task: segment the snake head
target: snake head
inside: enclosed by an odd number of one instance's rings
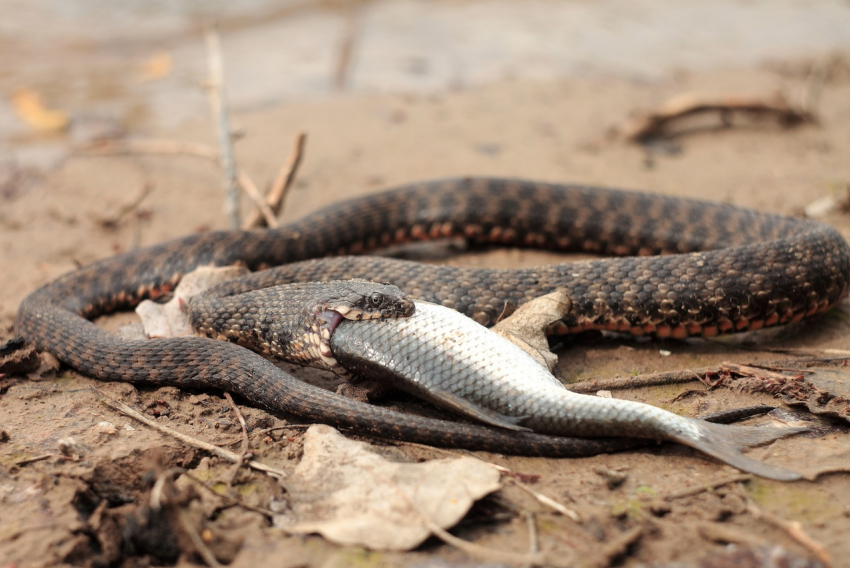
[[[412,315],[415,309],[414,301],[399,288],[390,284],[382,284],[361,280],[331,282],[336,292],[332,298],[327,298],[324,303],[325,309],[335,311],[346,319],[354,319],[359,320],[398,317],[406,317]]]
[[[330,338],[336,328],[343,319],[362,320],[385,318],[407,317],[413,314],[415,307],[414,301],[395,285],[374,283],[364,280],[349,280],[347,281],[333,281],[322,284],[324,297],[320,305],[317,305],[312,327],[312,341],[317,351],[315,362],[340,374],[347,372],[333,357],[330,347]]]

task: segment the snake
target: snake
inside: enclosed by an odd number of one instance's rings
[[[257,354],[232,343],[197,337],[126,342],[96,326],[91,319],[172,291],[183,275],[200,266],[241,264],[258,271],[240,281],[241,292],[285,283],[361,279],[394,284],[413,298],[444,305],[487,325],[493,323],[508,304],[519,305],[559,288],[566,289],[574,304],[570,314],[551,328],[553,334],[596,329],[662,337],[710,336],[792,323],[827,311],[846,297],[850,280],[850,247],[836,230],[817,222],[753,211],[728,205],[614,189],[510,179],[458,178],[406,185],[332,205],[293,222],[271,229],[252,231],[209,231],[103,259],[64,275],[33,292],[22,301],[15,324],[16,335],[82,373],[101,380],[226,390],[271,410],[387,438],[443,446],[540,456],[579,456],[629,447],[631,440],[572,438],[511,431],[410,415],[347,399],[297,380]],[[495,244],[612,255],[615,257],[521,269],[489,269],[426,264],[363,254],[395,244],[461,236],[473,245]]]

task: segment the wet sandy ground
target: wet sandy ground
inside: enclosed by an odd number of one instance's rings
[[[236,144],[238,162],[262,188],[270,183],[288,154],[295,131],[309,133],[304,161],[282,219],[294,219],[325,204],[410,181],[458,175],[512,176],[623,187],[707,199],[792,215],[825,196],[842,197],[850,180],[850,74],[845,53],[839,44],[798,46],[795,51],[694,65],[676,62],[636,76],[598,71],[580,76],[547,72],[533,77],[501,75],[444,89],[376,92],[354,71],[349,93],[302,98],[272,93],[264,104],[244,98],[235,104],[234,127],[245,135]],[[0,533],[0,566],[97,565],[145,566],[159,562],[140,544],[135,555],[117,555],[116,519],[138,511],[147,497],[145,473],[156,465],[185,467],[250,504],[264,507],[286,498],[280,487],[258,474],[244,474],[227,490],[231,466],[186,447],[97,404],[95,387],[186,433],[219,444],[239,443],[239,427],[221,395],[98,383],[64,369],[40,379],[0,376]],[[157,83],[116,94],[101,104],[80,95],[80,83],[55,83],[48,72],[56,66],[55,52],[20,85],[44,90],[51,106],[65,109],[75,119],[68,132],[36,133],[3,107],[5,161],[0,172],[0,244],[4,269],[0,274],[0,338],[10,336],[17,306],[28,292],[82,263],[197,231],[225,227],[218,170],[209,163],[188,157],[95,157],[69,151],[72,146],[104,131],[215,144],[203,94],[184,98],[176,86],[163,91],[189,107],[172,116],[147,98]],[[540,478],[534,488],[580,511],[582,524],[563,518],[510,486],[486,501],[454,533],[489,548],[526,551],[529,540],[525,514],[534,513],[541,548],[592,561],[605,546],[640,526],[641,533],[622,561],[626,565],[695,561],[722,551],[731,531],[743,548],[773,544],[809,559],[813,554],[777,527],[747,511],[747,502],[799,526],[841,565],[849,553],[850,499],[845,475],[788,484],[755,480],[661,503],[665,495],[725,478],[735,471],[682,448],[665,447],[577,460],[549,460],[486,455],[487,459]],[[749,337],[747,341],[647,341],[591,336],[568,342],[560,350],[559,376],[568,381],[706,366],[726,361],[776,360],[778,349],[811,352],[850,349],[846,301],[833,312],[789,330]],[[605,137],[636,110],[653,108],[674,95],[691,92],[771,94],[781,90],[796,102],[811,88],[813,72],[828,63],[816,107],[819,123],[786,130],[772,125],[701,132],[651,150]],[[214,514],[205,501],[212,531],[230,547],[233,565],[434,566],[470,563],[468,556],[433,539],[410,554],[383,554],[330,544],[317,537],[288,537],[261,515],[235,507]],[[829,423],[825,435],[785,440],[753,452],[757,457],[803,470],[850,465],[847,432]],[[672,402],[680,392],[704,387],[696,383],[615,393],[691,415],[758,402],[782,402],[770,396],[720,390]],[[284,469],[293,469],[299,457],[300,430],[290,429],[252,438],[257,456]],[[526,266],[563,259],[555,255],[513,249],[462,254],[448,262],[495,266]],[[52,458],[22,466],[16,461],[56,452],[59,440],[71,437],[86,447],[79,461]],[[152,190],[136,215],[128,215],[112,230],[98,222],[132,201],[146,185]],[[242,404],[250,428],[257,433],[284,424],[283,419]],[[438,457],[424,449],[403,446],[382,451],[403,460]],[[822,219],[850,237],[850,219],[835,208]],[[610,489],[602,469],[626,473],[625,483]],[[238,83],[248,90],[253,76],[240,76],[238,60],[227,63]],[[176,26],[165,51],[179,52],[183,27]],[[138,62],[154,50],[143,39],[133,43]],[[393,15],[393,9],[359,16],[369,22]],[[329,386],[328,378],[296,369],[295,373]],[[836,22],[847,12],[826,2]],[[7,45],[25,45],[25,40],[6,33]],[[165,543],[163,534],[147,534],[149,542]],[[191,65],[202,66],[203,50],[198,49]],[[399,407],[430,411],[403,400]],[[133,105],[146,111],[136,115],[124,109]],[[230,23],[222,22],[226,49]],[[181,563],[199,562],[190,554]]]

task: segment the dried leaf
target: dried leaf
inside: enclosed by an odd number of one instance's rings
[[[68,115],[60,110],[46,108],[40,93],[30,89],[20,89],[13,94],[12,104],[16,112],[29,126],[42,131],[58,131],[66,129],[70,122]]]
[[[346,545],[359,545],[378,550],[405,551],[417,546],[432,534],[424,523],[423,515],[442,528],[451,527],[465,515],[474,501],[500,488],[499,473],[487,464],[469,457],[435,460],[414,464],[393,462],[370,451],[367,444],[346,439],[330,426],[314,425],[307,430],[304,441],[304,457],[287,483],[297,521],[284,527],[288,532],[302,534],[317,532],[333,542]]]
[[[532,300],[516,309],[512,314],[498,322],[491,330],[518,346],[551,371],[557,365],[558,357],[550,351],[547,337],[545,331],[550,324],[563,318],[572,308],[572,302],[564,289],[559,290]]]
[[[159,51],[150,56],[141,66],[140,73],[140,81],[145,82],[158,80],[168,76],[171,72],[173,68],[173,60],[170,53],[163,51]]]
[[[201,293],[216,284],[246,275],[248,271],[245,267],[231,266],[227,267],[201,267],[183,277],[174,292],[173,298],[163,305],[149,300],[143,301],[136,307],[136,312],[142,321],[145,335],[151,338],[158,338],[191,336],[195,334],[188,317],[182,306],[192,297]]]

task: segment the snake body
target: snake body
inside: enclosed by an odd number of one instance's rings
[[[602,442],[508,432],[405,415],[342,398],[293,379],[259,356],[235,345],[197,337],[125,343],[87,320],[171,290],[183,275],[199,266],[242,263],[253,269],[278,266],[243,279],[248,289],[286,282],[360,278],[393,283],[412,296],[454,308],[485,324],[492,323],[507,302],[519,304],[563,286],[567,289],[576,307],[557,330],[605,329],[681,337],[752,329],[795,321],[828,310],[846,295],[850,278],[850,249],[838,232],[822,224],[709,203],[588,187],[478,178],[440,181],[408,186],[331,206],[283,227],[256,232],[228,231],[194,235],[98,261],[61,277],[30,294],[20,305],[15,328],[17,335],[83,373],[100,379],[230,390],[263,407],[387,437],[440,445],[533,455],[584,455],[612,448]],[[314,260],[322,256],[364,252],[396,243],[461,235],[475,243],[495,243],[633,256],[517,270],[490,270],[416,264],[378,257],[345,257]]]

